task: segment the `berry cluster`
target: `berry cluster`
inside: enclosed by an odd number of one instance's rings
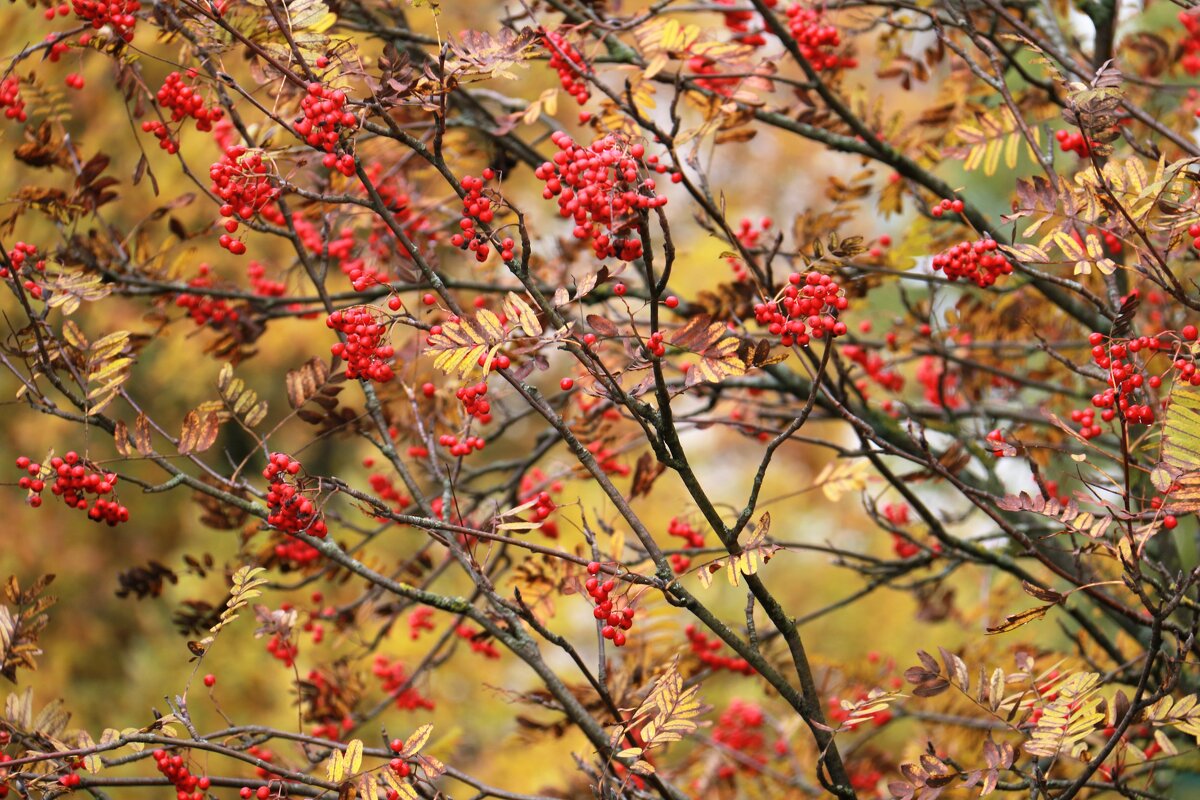
[[[301,464],[284,453],[272,453],[268,465],[263,471],[263,477],[270,481],[266,498],[270,510],[266,521],[271,527],[289,534],[304,533],[323,539],[327,533],[327,527],[311,500],[303,494],[297,477],[301,470]]]
[[[387,325],[380,322],[369,307],[359,306],[331,313],[326,320],[326,326],[345,335],[346,341],[331,345],[332,354],[347,361],[346,377],[350,379],[362,379],[385,383],[394,378],[394,372],[387,362],[394,357],[394,347],[381,343],[388,329]]]
[[[930,208],[930,215],[938,219],[948,212],[959,214],[963,213],[965,206],[964,202],[960,199],[944,198],[937,204]]]
[[[344,133],[353,132],[359,125],[358,118],[344,107],[348,98],[343,90],[330,88],[314,81],[307,86],[307,91],[301,102],[302,117],[295,124],[296,131],[311,146],[326,153],[322,161],[326,168],[336,170],[347,176],[353,175],[355,171],[354,156],[346,152],[338,154]]]
[[[1129,424],[1152,424],[1156,419],[1155,406],[1145,402],[1139,402],[1148,391],[1162,386],[1162,375],[1145,373],[1145,363],[1138,364],[1136,355],[1144,351],[1143,362],[1148,362],[1157,353],[1171,350],[1172,345],[1165,331],[1157,335],[1122,338],[1113,338],[1099,332],[1092,332],[1089,337],[1093,362],[1107,373],[1108,387],[1091,398],[1091,408],[1072,410],[1071,420],[1080,425],[1080,435],[1090,439],[1100,435],[1102,430],[1095,420],[1097,409],[1103,422],[1111,422],[1119,414]],[[1175,336],[1178,341],[1172,363],[1179,380],[1186,380],[1192,385],[1200,385],[1200,374],[1193,360],[1180,345],[1184,342],[1195,342],[1200,334],[1194,325],[1186,325]]]
[[[662,358],[665,354],[665,336],[662,331],[653,331],[645,344],[647,350],[653,357]]]
[[[501,653],[490,640],[490,636],[465,624],[461,624],[455,628],[455,635],[468,642],[470,649],[474,652],[482,655],[488,659],[500,659]]]
[[[392,476],[381,473],[373,473],[368,476],[368,482],[379,499],[392,504],[395,512],[403,512],[411,503],[411,499],[396,488]]]
[[[18,482],[19,487],[30,492],[27,502],[35,508],[42,504],[42,493],[46,487],[46,480],[53,475],[55,481],[50,486],[51,493],[61,498],[69,508],[85,510],[91,520],[113,526],[129,520],[128,509],[109,497],[113,495],[118,476],[114,473],[103,472],[89,467],[77,453],[70,451],[62,457],[52,457],[48,466],[44,467],[25,456],[16,458],[16,467],[27,472]],[[95,499],[89,502],[88,495]]]
[[[579,105],[584,105],[591,96],[584,78],[586,69],[582,56],[567,40],[561,33],[548,31],[543,34],[543,42],[549,54],[549,66],[557,71],[563,90],[574,97]]]
[[[836,27],[822,23],[822,12],[799,4],[794,4],[786,9],[787,24],[801,54],[815,70],[821,71],[856,67],[857,63],[855,59],[837,55],[834,51],[841,45],[840,33]]]
[[[265,649],[270,655],[281,662],[287,667],[293,667],[298,653],[298,643],[286,638],[282,635],[277,633],[273,635],[268,641]]]
[[[753,12],[747,10],[721,11],[726,29],[735,34],[733,41],[754,47],[761,47],[767,42],[761,30],[752,30],[752,25],[757,19],[757,15]],[[736,5],[736,0],[716,0],[717,5],[730,6]],[[778,0],[767,0],[766,5],[772,9],[776,6]]]
[[[420,709],[433,710],[435,705],[432,700],[421,695],[416,689],[409,685],[411,680],[402,663],[398,661],[390,663],[385,655],[377,654],[372,665],[372,674],[380,680],[383,692],[394,697],[397,708],[404,710],[413,710]]]
[[[433,221],[415,206],[399,172],[385,172],[381,163],[374,163],[365,169],[384,204],[410,241],[432,243],[439,239],[438,229]],[[411,261],[411,255],[406,248],[399,246],[391,229],[381,215],[375,214],[371,216],[371,227],[367,243],[379,259],[387,260],[398,258]],[[351,275],[355,290],[363,291],[355,277]],[[379,273],[380,283],[389,282],[385,275]]]
[[[415,640],[419,639],[422,631],[433,631],[435,627],[432,621],[433,609],[427,606],[419,606],[409,614],[407,620],[409,631],[410,639]]]
[[[282,535],[280,540],[273,545],[272,552],[282,571],[301,570],[309,565],[317,562],[321,556],[320,551],[303,541]]]
[[[1194,10],[1188,11],[1181,11],[1178,15],[1178,20],[1184,27],[1187,35],[1181,40],[1180,45],[1182,55],[1179,61],[1180,66],[1193,77],[1200,73],[1200,14]]]
[[[216,298],[204,294],[182,293],[175,298],[176,306],[187,310],[189,315],[198,326],[211,324],[215,327],[238,321],[240,316],[238,311],[230,306],[224,298]],[[198,275],[188,281],[188,286],[194,288],[210,288],[215,285],[210,266],[206,264],[199,264]]]
[[[1092,148],[1096,143],[1089,140],[1081,133],[1077,131],[1060,130],[1055,133],[1055,137],[1062,152],[1074,152],[1081,158],[1089,158]]]
[[[720,640],[715,638],[710,638],[690,623],[684,630],[692,652],[702,663],[714,670],[727,670],[747,675],[755,674],[754,669],[745,659],[722,655],[720,652],[724,646]]]
[[[192,775],[185,763],[183,756],[178,755],[172,756],[164,750],[158,749],[152,753],[157,770],[168,779],[175,788],[178,800],[204,800],[206,793],[210,786],[210,780],[206,777]]]
[[[137,20],[135,15],[141,8],[140,0],[72,0],[73,10],[77,17],[90,23],[93,29],[97,30],[109,26],[117,36],[127,42],[131,41],[134,34],[133,30]]]
[[[806,274],[790,273],[788,284],[777,299],[755,305],[754,310],[757,323],[767,326],[770,334],[780,336],[783,346],[807,345],[813,336],[821,340],[827,333],[834,338],[847,332],[846,324],[836,319],[836,315],[848,308],[848,300],[841,292],[839,285],[828,276],[812,270]]]
[[[457,436],[450,434],[439,435],[438,441],[439,445],[448,449],[449,454],[453,457],[463,457],[471,455],[475,451],[482,450],[486,445],[486,440],[481,437],[469,435],[460,440]]]
[[[607,474],[611,474],[626,478],[631,471],[629,466],[618,460],[619,453],[605,445],[603,440],[599,439],[586,444],[586,448],[594,457],[599,467]]]
[[[195,120],[197,131],[210,132],[215,124],[224,117],[224,110],[217,106],[210,108],[205,107],[205,98],[191,85],[184,83],[184,77],[178,72],[172,72],[166,78],[156,97],[160,105],[170,110],[172,122],[179,122],[189,117]],[[186,76],[190,79],[195,79],[197,74],[192,68]]]
[[[490,403],[486,398],[488,387],[486,382],[480,382],[475,384],[461,387],[456,391],[455,396],[462,404],[465,412],[476,419],[482,424],[487,424],[492,420]]]
[[[889,524],[895,528],[904,528],[910,523],[909,512],[909,506],[905,503],[887,503],[882,508],[883,515]],[[893,550],[898,558],[907,559],[917,555],[921,550],[920,546],[905,536],[895,531],[891,531]]]
[[[705,547],[705,538],[703,532],[695,529],[685,520],[673,516],[668,525],[668,534],[684,539],[684,547],[695,549]],[[686,555],[676,553],[669,556],[675,574],[680,574],[684,572],[690,567],[691,559]]]
[[[32,259],[32,271],[39,273],[45,272],[45,261],[37,258],[37,247],[19,240],[8,253],[8,257],[15,271],[15,275],[8,267],[0,266],[0,279],[16,278],[22,272],[31,273],[27,264]],[[43,295],[43,288],[30,278],[27,277],[22,283],[23,288],[35,299],[41,299]]]
[[[579,146],[567,133],[556,131],[550,138],[559,151],[535,170],[536,177],[546,183],[543,195],[546,199],[557,198],[561,215],[575,220],[574,237],[591,241],[596,258],[616,257],[629,262],[642,256],[642,245],[639,237],[624,235],[635,227],[638,214],[666,204],[667,198],[653,194],[656,184],[652,178],[641,179],[639,170],[643,165],[644,147],[638,143],[628,147],[613,135],[603,136],[588,147]],[[656,165],[656,171],[665,172],[665,165]]]
[[[603,637],[612,641],[615,646],[620,647],[626,643],[626,631],[631,628],[635,612],[633,608],[627,605],[620,609],[616,608],[609,595],[616,587],[616,581],[610,578],[601,582],[598,575],[602,566],[597,562],[590,562],[587,567],[589,577],[585,583],[585,589],[596,605],[592,615],[597,619],[605,622],[601,632]]]
[[[757,230],[753,221],[748,218],[743,218],[735,235],[741,245],[747,250],[752,250],[758,246],[760,237],[773,226],[773,219],[769,217],[763,217],[758,224]],[[736,256],[729,256],[725,259],[733,271],[735,280],[740,281],[748,280],[749,276],[744,263]]]
[[[1014,269],[1005,256],[997,252],[998,246],[997,242],[989,237],[972,242],[963,241],[934,256],[932,260],[932,270],[943,272],[949,280],[968,279],[980,287],[988,287],[994,285],[1000,276],[1009,275]]]
[[[69,73],[64,80],[64,84],[69,88],[76,90],[81,90],[84,88],[85,82],[84,78],[77,73]]]
[[[63,55],[70,51],[70,45],[66,36],[54,33],[51,33],[46,36],[44,41],[50,44],[50,48],[47,54],[47,59],[53,63],[58,63]],[[61,15],[66,16],[69,12],[69,5],[64,3],[60,8]]]
[[[956,409],[963,406],[964,400],[960,393],[961,375],[953,366],[948,366],[945,360],[926,354],[918,365],[916,376],[917,380],[923,387],[925,401],[938,408]]]
[[[261,263],[253,260],[248,263],[247,270],[247,275],[254,294],[263,297],[280,297],[286,294],[287,288],[285,283],[266,278],[266,267]]]
[[[211,190],[222,200],[220,215],[228,219],[225,224],[226,234],[222,234],[219,240],[220,245],[236,256],[246,252],[246,245],[239,239],[233,239],[230,235],[238,230],[238,219],[249,220],[257,214],[279,218],[277,208],[274,215],[266,215],[267,207],[280,196],[280,189],[272,185],[267,164],[263,162],[261,152],[249,152],[245,146],[237,145],[226,148],[222,159],[210,167]]]
[[[717,777],[723,780],[732,780],[738,771],[750,774],[760,773],[769,760],[766,738],[763,733],[766,723],[765,715],[759,705],[735,698],[717,720],[712,735],[714,741],[724,746],[729,751],[741,754],[735,765],[723,764],[717,769]],[[786,753],[786,744],[780,739],[775,746],[776,754]]]
[[[547,518],[558,508],[550,494],[562,492],[563,483],[557,480],[547,483],[547,476],[540,468],[533,468],[530,472],[523,476],[520,484],[518,498],[521,505],[533,501],[534,505],[530,508],[531,521],[542,523],[539,531],[553,540],[558,537],[557,523]]]
[[[490,248],[486,235],[476,230],[475,226],[477,222],[488,225],[493,222],[495,214],[491,199],[482,194],[485,182],[495,179],[495,172],[490,168],[485,168],[480,177],[466,176],[459,182],[464,192],[462,200],[463,210],[459,225],[462,232],[452,235],[450,241],[453,246],[474,252],[477,261],[483,263],[490,256]],[[506,261],[513,259],[514,241],[509,237],[502,241],[502,258]]]
[[[4,116],[8,119],[24,123],[27,119],[27,115],[24,109],[25,103],[20,95],[19,79],[14,75],[0,81],[0,108],[4,109]]]
[[[888,391],[898,392],[902,390],[905,382],[903,375],[893,369],[889,368],[881,355],[863,346],[852,344],[847,344],[841,348],[842,354],[853,362],[861,366],[869,379]],[[856,388],[865,395],[868,387],[867,379],[856,381]]]
[[[48,21],[54,20],[56,16],[67,17],[71,12],[71,5],[67,2],[62,2],[56,6],[51,4],[43,13],[43,17]]]

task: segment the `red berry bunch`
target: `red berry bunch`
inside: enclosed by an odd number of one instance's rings
[[[118,477],[115,473],[104,472],[88,465],[75,451],[70,451],[62,457],[52,457],[47,468],[22,455],[16,461],[16,466],[29,474],[19,480],[18,485],[31,493],[28,499],[29,504],[35,508],[41,505],[41,495],[49,478],[55,478],[49,489],[69,507],[87,511],[88,517],[97,522],[106,522],[110,527],[129,520],[129,510],[112,498]],[[89,501],[89,494],[95,499]]]
[[[714,741],[719,743],[730,752],[735,752],[743,756],[736,761],[736,767],[730,764],[724,764],[718,768],[717,774],[720,779],[731,780],[738,771],[750,774],[760,773],[769,760],[769,753],[766,748],[767,740],[763,733],[767,721],[759,705],[735,698],[717,720],[712,735]]]
[[[848,344],[841,349],[842,354],[855,363],[862,367],[869,379],[888,391],[897,392],[902,391],[905,381],[904,376],[892,369],[888,368],[886,363],[880,354],[860,345]],[[856,382],[856,386],[865,396],[868,385],[866,380],[860,380]]]
[[[648,351],[652,356],[662,358],[665,354],[664,334],[660,331],[653,331],[646,343],[646,347]]]
[[[453,246],[474,252],[477,261],[483,263],[491,253],[486,235],[476,230],[475,226],[477,222],[487,225],[493,222],[495,214],[491,199],[483,194],[484,182],[495,179],[495,172],[490,168],[485,168],[480,177],[466,176],[459,182],[464,191],[462,202],[463,210],[459,225],[462,232],[452,235],[450,241]],[[502,244],[502,258],[507,261],[513,258],[512,248],[516,245],[511,238],[505,238]]]
[[[78,787],[81,783],[81,779],[80,775],[73,771],[57,779],[57,783],[65,788],[70,789]],[[72,765],[71,770],[77,769],[78,767]]]
[[[705,541],[704,533],[695,529],[685,520],[673,516],[668,525],[668,534],[684,539],[684,547],[695,549],[704,547]],[[674,573],[679,574],[685,572],[690,566],[691,560],[688,556],[676,553],[671,555],[670,559]]]
[[[1055,133],[1055,137],[1062,152],[1074,152],[1081,158],[1086,158],[1090,156],[1092,147],[1094,147],[1096,143],[1089,140],[1081,133],[1077,131],[1060,130]]]
[[[334,344],[331,348],[331,353],[347,361],[346,378],[370,380],[382,383],[392,380],[394,373],[388,362],[394,357],[394,347],[381,343],[389,327],[377,318],[370,307],[359,306],[331,313],[326,320],[327,326],[344,334],[347,341]]]
[[[822,23],[822,12],[799,4],[794,4],[786,9],[787,24],[801,54],[815,70],[821,71],[856,67],[857,63],[855,59],[837,55],[834,51],[841,45],[840,33],[836,27]]]
[[[433,631],[435,627],[432,621],[433,609],[427,606],[419,606],[412,612],[407,617],[410,639],[415,640],[419,639],[422,631]]]
[[[964,202],[960,199],[944,198],[937,204],[930,208],[930,213],[932,217],[939,218],[948,212],[959,214],[963,213],[965,206]]]
[[[223,298],[216,298],[204,294],[182,293],[175,298],[176,307],[187,309],[189,315],[198,326],[211,325],[218,328],[228,323],[236,323],[241,315]],[[211,275],[211,267],[205,263],[198,266],[198,276],[189,280],[187,286],[195,288],[210,288],[216,285]]]
[[[788,284],[776,299],[769,302],[756,304],[754,310],[757,323],[768,326],[770,334],[780,336],[783,346],[807,345],[813,336],[821,340],[827,333],[834,338],[846,333],[847,326],[835,317],[848,307],[848,301],[837,283],[828,276],[814,270],[804,274],[790,273]]]
[[[586,444],[586,449],[593,455],[599,466],[606,474],[612,474],[622,477],[630,475],[630,467],[619,460],[619,453],[605,445],[602,438]]]
[[[19,88],[19,79],[14,75],[0,81],[0,108],[4,109],[4,116],[9,119],[24,123],[27,119],[27,115],[24,109],[25,103],[21,98]]]
[[[994,285],[1000,276],[1011,274],[1013,270],[1012,264],[998,250],[998,243],[989,236],[974,242],[963,241],[934,256],[932,260],[932,270],[943,272],[950,280],[967,279],[982,287],[988,287]]]
[[[1200,73],[1200,14],[1192,10],[1179,12],[1178,19],[1186,30],[1186,35],[1180,43],[1181,51],[1180,66],[1193,77]]]
[[[45,261],[37,258],[37,247],[19,240],[8,253],[8,258],[16,272],[15,276],[8,267],[0,266],[0,279],[15,278],[23,272],[27,275],[45,272]],[[43,295],[43,288],[30,277],[26,277],[22,282],[23,288],[35,299],[41,299]]]
[[[743,218],[735,235],[742,246],[748,250],[752,250],[758,246],[761,235],[773,226],[773,220],[769,217],[763,217],[756,228],[754,222],[748,218]],[[734,272],[734,278],[738,281],[746,281],[749,276],[741,259],[736,256],[730,256],[725,259]]]
[[[717,638],[711,638],[699,630],[694,625],[690,624],[684,630],[692,652],[702,663],[714,670],[727,670],[747,675],[755,674],[752,666],[744,659],[720,654],[724,647],[723,643]]]
[[[601,633],[603,637],[612,641],[615,646],[620,647],[626,643],[626,631],[632,627],[635,610],[627,604],[621,609],[616,608],[610,594],[616,587],[616,579],[608,578],[602,582],[598,576],[601,568],[599,562],[590,562],[586,568],[590,577],[585,581],[585,589],[596,604],[593,615],[596,619],[606,621]]]
[[[376,654],[372,668],[372,674],[380,680],[382,689],[385,693],[394,697],[397,708],[404,710],[413,710],[420,709],[433,710],[435,706],[433,701],[421,695],[414,687],[408,686],[410,679],[402,663],[398,661],[390,662],[385,655]]]
[[[547,477],[541,469],[533,468],[530,472],[523,476],[520,484],[518,496],[519,502],[523,504],[533,501],[534,505],[530,508],[531,521],[542,523],[539,531],[552,539],[559,537],[556,523],[548,518],[557,508],[551,493],[558,493],[562,491],[563,485],[561,481],[550,481],[547,486]]]
[[[178,72],[172,72],[166,78],[156,95],[159,104],[170,110],[172,122],[179,122],[189,117],[195,120],[197,131],[208,132],[212,130],[214,124],[223,118],[225,111],[218,106],[209,108],[205,106],[205,98],[193,85],[185,84],[183,75]],[[197,74],[194,69],[188,71],[188,78],[195,79]]]
[[[916,378],[923,387],[925,401],[939,408],[943,407],[954,409],[962,407],[964,401],[959,391],[961,376],[956,369],[948,369],[946,362],[942,359],[927,355],[923,357],[917,369]]]
[[[326,168],[336,170],[347,176],[355,174],[355,158],[342,148],[343,134],[352,133],[359,125],[358,118],[345,108],[347,97],[343,90],[330,88],[318,82],[308,84],[306,93],[301,102],[302,117],[295,124],[296,131],[311,146],[326,153],[323,163]]]
[[[546,31],[543,35],[543,42],[549,54],[549,66],[558,73],[562,87],[567,93],[574,97],[579,105],[584,105],[591,96],[585,80],[586,66],[581,55],[560,32]]]
[[[535,170],[536,177],[545,182],[544,199],[557,198],[561,216],[575,219],[574,238],[591,240],[596,258],[616,257],[627,262],[639,258],[643,252],[640,238],[624,235],[633,230],[639,213],[665,205],[667,198],[653,194],[656,184],[652,178],[641,179],[639,170],[643,167],[644,147],[638,143],[628,147],[614,135],[603,136],[588,147],[579,146],[567,133],[556,131],[550,138],[559,151]]]
[[[328,531],[319,511],[305,494],[298,476],[302,468],[300,463],[284,453],[272,453],[268,465],[263,471],[263,477],[270,481],[266,498],[269,509],[267,523],[272,527],[286,533],[305,533],[318,538],[324,538]]]
[[[383,164],[373,163],[366,170],[385,206],[410,240],[419,243],[432,243],[439,239],[438,225],[416,206],[403,181],[402,173],[396,172],[384,172]],[[411,261],[411,255],[406,249],[398,244],[387,222],[379,215],[371,215],[372,226],[368,238],[368,245],[380,259],[398,258]],[[381,284],[388,282],[386,276],[379,272]],[[355,289],[361,291],[357,281],[352,275],[350,280],[355,281]]]
[[[90,23],[93,28],[98,30],[109,25],[115,34],[126,42],[131,41],[134,34],[133,30],[137,20],[135,15],[141,8],[140,0],[72,0],[73,10],[77,17]]]
[[[263,297],[280,297],[286,294],[287,288],[285,283],[266,278],[266,267],[260,262],[251,260],[247,265],[247,275],[254,294]]]
[[[248,220],[259,214],[278,217],[277,208],[274,215],[266,215],[267,207],[281,195],[279,188],[272,185],[268,165],[264,163],[260,152],[249,152],[245,146],[236,145],[226,149],[221,160],[210,166],[211,189],[222,201],[219,214],[227,219],[225,226],[227,233],[220,236],[219,244],[236,256],[246,252],[245,244],[239,239],[233,239],[230,235],[238,230],[238,219]]]
[[[453,457],[462,457],[469,456],[474,452],[484,449],[487,441],[481,437],[470,435],[464,437],[460,440],[457,436],[450,434],[444,434],[438,437],[438,444],[448,449],[449,454]]]
[[[754,47],[762,47],[766,41],[761,30],[752,30],[752,25],[758,18],[754,12],[743,10],[721,11],[726,29],[735,34],[733,41]],[[732,6],[736,5],[737,0],[716,0],[717,5]],[[766,5],[772,9],[776,6],[778,0],[767,0]]]
[[[172,756],[164,750],[158,749],[152,753],[157,770],[168,779],[175,788],[178,800],[204,800],[206,793],[210,786],[210,780],[206,777],[192,775],[186,765],[183,756],[178,755]]]
[[[1147,376],[1145,364],[1159,352],[1170,351],[1172,346],[1165,331],[1157,335],[1120,338],[1109,337],[1099,331],[1089,334],[1092,361],[1107,373],[1109,385],[1101,392],[1092,396],[1090,408],[1072,410],[1071,420],[1080,425],[1080,434],[1089,439],[1100,435],[1103,429],[1094,422],[1097,409],[1103,422],[1111,422],[1119,414],[1130,424],[1152,424],[1156,417],[1154,406],[1145,402],[1147,391],[1161,387],[1162,377],[1156,373]],[[1177,345],[1172,365],[1180,380],[1185,380],[1194,385],[1200,385],[1200,376],[1190,352]],[[1187,325],[1176,335],[1179,340],[1191,342],[1198,338],[1196,326]],[[1137,354],[1144,352],[1143,363],[1137,363]]]
[[[997,458],[1015,454],[1013,447],[1006,442],[1004,434],[1000,429],[992,429],[985,437],[991,450],[993,456]]]
[[[84,88],[85,82],[84,78],[77,73],[69,73],[64,80],[64,84],[69,88],[76,90],[81,90]]]
[[[55,33],[50,33],[45,37],[45,41],[50,44],[50,48],[47,54],[47,59],[53,63],[58,63],[61,59],[62,55],[70,51],[70,45],[66,36]],[[60,15],[65,16],[70,13],[70,6],[65,3],[59,6]]]
[[[403,512],[411,503],[411,499],[395,487],[393,479],[390,475],[379,473],[373,473],[368,476],[368,482],[379,499],[392,505],[396,512]]]
[[[486,398],[488,388],[486,382],[481,382],[468,386],[460,387],[455,394],[462,404],[466,413],[476,419],[482,424],[488,424],[492,418],[490,412],[491,408],[490,403]]]
[[[271,656],[280,661],[287,667],[293,667],[298,653],[298,643],[286,638],[282,635],[277,633],[273,635],[267,642],[265,649]]]
[[[489,659],[499,659],[502,655],[487,635],[465,624],[460,624],[455,630],[455,635],[468,642],[472,652],[478,653]]]
[[[272,552],[282,571],[302,570],[309,565],[317,562],[321,557],[321,552],[304,541],[282,535],[281,539],[273,545]]]

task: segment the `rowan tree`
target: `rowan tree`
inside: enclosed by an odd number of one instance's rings
[[[1190,2],[1091,0],[705,0],[436,3],[414,0],[24,0],[3,12],[0,137],[13,154],[1,183],[0,262],[7,522],[0,566],[12,574],[0,605],[0,675],[15,684],[0,717],[0,797],[94,796],[421,798],[955,797],[1183,797],[1195,788],[1200,642],[1200,369],[1199,10]],[[84,686],[70,675],[105,667],[108,682]]]

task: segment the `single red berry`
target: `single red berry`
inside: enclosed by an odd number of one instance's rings
[[[1173,515],[1166,515],[1163,519],[1163,527],[1169,530],[1173,529],[1177,526],[1178,522],[1177,518]]]
[[[206,687],[212,687],[215,685],[216,679],[215,675],[211,674],[206,674],[203,679],[203,682]]]
[[[668,297],[664,300],[664,304],[669,308],[674,309],[678,307],[679,303],[679,299],[674,295]]]
[[[1198,336],[1198,331],[1196,325],[1185,325],[1181,332],[1184,338],[1189,341],[1195,341]]]
[[[627,290],[626,286],[622,283],[618,283],[614,285],[613,290],[614,294],[618,296],[624,296]]]
[[[569,378],[563,378],[560,382],[560,388],[564,391],[568,391],[572,389],[574,384],[573,379]]]

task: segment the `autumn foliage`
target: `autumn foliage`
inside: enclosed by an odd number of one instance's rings
[[[1200,790],[1200,525],[1200,10],[1159,0],[784,0],[447,2],[374,0],[23,0],[5,5],[0,43],[0,299],[5,526],[0,551],[0,676],[13,685],[0,714],[0,797],[205,798],[685,798],[1188,797]]]

